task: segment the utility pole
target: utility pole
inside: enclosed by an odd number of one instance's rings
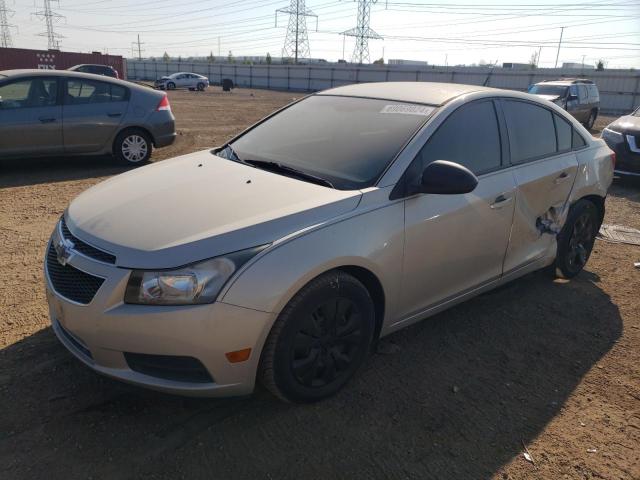
[[[563,35],[564,27],[565,29],[564,25],[561,29],[560,37],[557,50],[557,54],[555,63],[554,68],[558,68],[557,67],[561,45]]]
[[[538,54],[536,60],[536,68],[538,68],[539,64],[540,58],[542,47],[543,46],[539,46]]]
[[[143,49],[140,47],[145,43],[140,41],[140,36],[138,33],[137,37],[137,41],[136,42],[132,42],[132,52],[134,49],[137,50],[138,57],[138,60],[142,60],[142,53]]]
[[[360,64],[370,62],[368,39],[382,39],[382,37],[370,28],[370,13],[371,5],[378,0],[358,0],[357,26],[344,32],[343,35],[356,37],[356,43],[352,58],[352,62]]]
[[[282,58],[294,58],[294,63],[298,63],[298,58],[308,58],[310,54],[306,17],[316,17],[316,32],[318,25],[318,16],[305,7],[305,0],[291,0],[289,8],[284,8],[276,10],[275,21],[277,26],[278,13],[282,13],[289,14],[289,19],[286,37],[282,53]]]
[[[8,48],[12,47],[11,28],[18,28],[14,25],[8,23],[8,18],[13,15],[13,11],[6,8],[5,0],[0,0],[0,48]]]
[[[46,36],[48,40],[48,49],[60,49],[60,43],[59,39],[64,38],[64,37],[54,31],[54,23],[65,17],[53,11],[51,6],[51,2],[59,0],[44,0],[43,10],[35,12],[36,16],[44,20],[48,31],[38,34],[40,36]]]

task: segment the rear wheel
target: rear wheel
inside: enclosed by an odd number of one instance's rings
[[[287,401],[304,403],[318,401],[336,393],[353,377],[369,353],[374,333],[374,306],[368,290],[355,277],[339,271],[324,274],[310,282],[289,302],[276,321],[264,347],[260,367],[260,377],[265,387],[280,398]]]
[[[556,270],[556,275],[562,278],[573,278],[583,270],[590,256],[600,224],[598,209],[592,202],[583,199],[574,204],[569,213],[567,220],[558,237],[558,250],[555,264]]]
[[[125,130],[118,135],[114,144],[114,153],[119,163],[126,165],[141,165],[148,162],[152,152],[152,143],[148,134],[141,130]]]

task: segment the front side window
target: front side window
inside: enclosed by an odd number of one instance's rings
[[[338,189],[344,190],[365,188],[373,185],[410,138],[426,121],[435,108],[426,105],[412,104],[389,100],[323,95],[313,95],[292,105],[254,128],[229,145],[241,161],[256,160],[274,162],[328,180]]]
[[[113,101],[122,101],[126,99],[127,94],[127,90],[123,87],[100,81],[68,79],[67,84],[67,92],[65,100],[65,104],[70,105],[96,104],[103,103],[107,103]]]
[[[578,85],[578,96],[581,103],[586,102],[588,97],[587,93],[587,89],[585,85]]]
[[[551,111],[531,103],[509,100],[504,100],[503,108],[508,131],[512,163],[521,163],[556,153],[556,137],[554,123]]]
[[[429,139],[416,158],[417,165],[412,165],[412,176],[418,175],[431,163],[437,160],[446,160],[461,164],[476,174],[481,174],[499,168],[501,164],[501,146],[498,122],[494,106],[492,101],[483,101],[469,104],[459,108],[450,115]]]
[[[56,105],[57,101],[57,80],[54,78],[33,78],[13,82],[0,86],[0,109],[30,108],[52,106]]]

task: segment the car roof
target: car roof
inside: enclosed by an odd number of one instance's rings
[[[102,64],[77,64],[79,65],[75,65],[72,67],[70,68],[75,68],[88,66],[95,67],[102,67],[112,69],[114,68],[110,66]]]
[[[358,97],[426,104],[430,105],[439,106],[458,96],[473,92],[485,91],[502,92],[502,90],[482,86],[458,84],[431,82],[380,82],[376,83],[365,83],[346,85],[322,91],[317,95],[328,95]]]
[[[121,85],[127,88],[142,91],[155,92],[154,90],[146,86],[139,85],[135,83],[107,76],[93,74],[67,70],[43,69],[17,69],[15,70],[8,70],[0,71],[0,80],[4,81],[10,79],[15,79],[23,77],[46,76],[50,77],[53,76],[61,77],[82,78],[90,80],[99,81]]]

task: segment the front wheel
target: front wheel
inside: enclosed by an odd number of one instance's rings
[[[588,118],[584,124],[585,128],[587,128],[587,130],[591,130],[593,127],[595,123],[597,116],[597,111],[593,109],[590,113]]]
[[[203,83],[198,83],[197,86],[197,90],[200,91],[204,91],[205,87],[205,84]]]
[[[175,90],[176,86],[174,82],[168,82],[166,85],[166,89],[169,90]]]
[[[362,283],[352,276],[338,270],[321,275],[302,288],[283,310],[274,325],[266,341],[260,364],[260,375],[263,385],[281,399],[292,402],[308,403],[320,400],[332,395],[342,388],[354,375],[367,357],[370,350],[374,333],[375,316],[373,302],[369,293]]]
[[[591,254],[600,223],[598,210],[594,203],[583,199],[572,206],[565,224],[557,238],[558,248],[555,265],[556,275],[562,278],[573,278],[583,270]]]
[[[114,153],[119,163],[126,165],[141,165],[148,162],[152,152],[152,144],[151,140],[147,134],[140,130],[125,130],[118,135],[114,144]]]

